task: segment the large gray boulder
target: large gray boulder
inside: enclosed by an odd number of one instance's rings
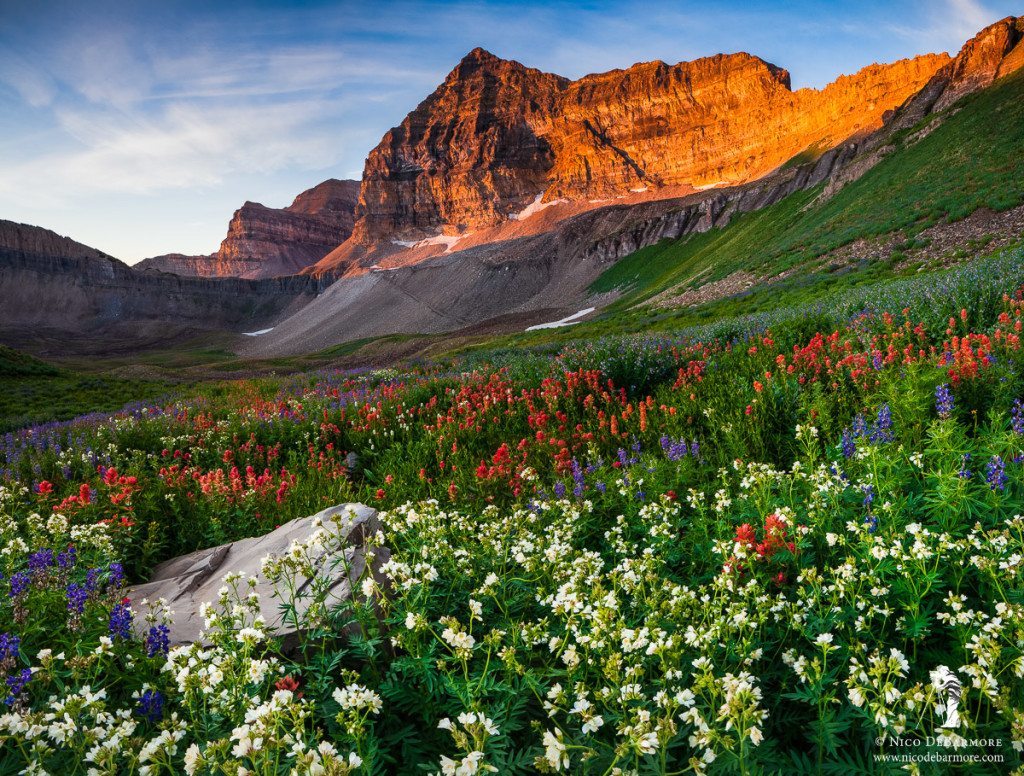
[[[255,579],[262,613],[270,633],[286,638],[295,635],[294,617],[284,617],[281,598],[275,595],[275,587],[262,570],[264,558],[286,556],[294,542],[306,543],[322,524],[331,538],[313,554],[314,574],[300,578],[294,603],[301,623],[315,588],[331,607],[341,605],[362,593],[357,589],[367,572],[384,585],[378,568],[389,559],[389,551],[374,539],[380,528],[376,510],[361,504],[343,504],[331,507],[311,516],[292,520],[266,535],[238,541],[173,558],[157,566],[148,582],[130,588],[128,595],[136,605],[135,629],[142,637],[148,629],[140,602],[165,599],[173,614],[169,637],[172,645],[207,641],[200,636],[205,623],[199,609],[204,603],[217,601],[226,574],[233,572]]]

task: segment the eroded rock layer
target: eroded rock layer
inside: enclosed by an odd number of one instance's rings
[[[256,202],[247,202],[233,214],[226,236],[217,252],[209,255],[190,256],[179,254],[169,254],[147,259],[137,265],[141,269],[152,269],[176,274],[206,277],[238,277],[256,279],[296,274],[314,264],[347,239],[352,231],[359,185],[357,181],[331,179],[298,195],[290,206],[283,208],[270,208]]]

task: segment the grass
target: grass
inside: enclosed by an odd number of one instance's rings
[[[154,399],[170,390],[169,384],[163,382],[126,379],[103,375],[82,374],[53,365],[4,346],[0,346],[0,434],[25,426],[68,419],[87,413],[113,411],[131,402]]]

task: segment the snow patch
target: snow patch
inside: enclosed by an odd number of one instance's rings
[[[722,186],[727,185],[725,181],[719,181],[714,183],[696,186],[692,187],[698,191],[702,191],[715,188]]]
[[[530,331],[557,328],[572,325],[579,322],[577,319],[581,318],[595,311],[596,307],[588,307],[560,320],[536,325],[528,327],[525,331]]]
[[[431,237],[422,239],[418,241],[410,241],[392,240],[392,244],[407,248],[418,248],[436,245],[444,245],[446,254],[451,252],[455,244],[473,233],[470,232],[458,235],[449,235],[441,234]]]
[[[548,202],[542,202],[543,193],[537,195],[533,202],[528,205],[525,209],[516,213],[509,214],[508,219],[514,221],[520,221],[524,220],[546,208],[551,206],[568,202],[568,200],[563,198],[556,199]]]
[[[269,328],[251,332],[245,332],[243,335],[252,337],[259,336],[266,334],[272,331],[274,327]]]
[[[439,234],[439,235],[421,240],[417,245],[417,247],[436,245],[442,245],[446,246],[445,254],[451,252],[452,247],[467,235],[449,235]]]
[[[638,188],[630,189],[630,192],[635,193],[643,193],[647,191],[648,191],[648,187],[641,187],[643,188]]]

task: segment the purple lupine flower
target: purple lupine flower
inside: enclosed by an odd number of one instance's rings
[[[888,404],[883,404],[879,410],[875,422],[872,427],[868,438],[873,442],[889,442],[894,439],[894,435],[892,431],[892,422],[891,411]]]
[[[109,564],[108,571],[108,586],[112,588],[118,588],[124,583],[125,577],[123,566],[120,562],[113,562]]]
[[[937,413],[940,418],[947,419],[951,417],[954,407],[954,400],[950,384],[946,383],[936,386],[935,393],[935,405]]]
[[[841,450],[843,456],[848,459],[852,457],[856,451],[856,445],[852,431],[849,429],[845,429],[842,433]]]
[[[585,489],[585,477],[583,469],[577,460],[573,459],[571,463],[571,472],[574,483],[573,492],[574,496],[578,499],[582,497]]]
[[[111,636],[126,639],[130,638],[132,619],[132,613],[128,605],[122,603],[118,603],[112,608],[110,616],[108,629]]]
[[[17,635],[6,633],[0,633],[0,667],[7,663],[13,663],[18,657],[20,649],[20,639]]]
[[[76,583],[72,583],[67,586],[66,592],[67,604],[67,611],[75,615],[80,615],[84,612],[84,608],[90,592],[84,586]]]
[[[1011,426],[1014,433],[1019,434],[1024,434],[1024,402],[1019,398],[1015,399],[1011,411]]]
[[[858,413],[854,418],[852,426],[854,436],[859,437],[867,436],[868,427],[866,419],[863,414]]]
[[[996,491],[1003,491],[1008,483],[1009,480],[1005,471],[1005,464],[1000,456],[994,455],[986,466],[986,480],[991,490]]]
[[[622,467],[626,467],[629,463],[628,456],[624,448],[619,448],[617,455],[618,460]]]
[[[874,500],[874,487],[871,485],[863,485],[862,490],[864,494],[863,505],[870,513],[872,503]]]
[[[667,435],[661,435],[659,442],[661,447],[663,451],[668,452],[669,448],[671,444],[671,441]]]
[[[596,489],[599,493],[604,494],[607,489],[606,483],[600,481],[595,484]]]
[[[10,598],[17,598],[26,592],[30,586],[31,580],[29,573],[23,571],[13,574],[10,580]]]
[[[35,574],[44,573],[50,568],[55,565],[55,557],[52,549],[43,549],[29,555],[28,562],[29,571]]]
[[[69,569],[74,567],[77,561],[77,552],[75,546],[69,546],[66,550],[58,554],[57,559],[57,565],[62,569]]]
[[[95,591],[98,586],[101,573],[101,569],[95,567],[88,569],[86,576],[85,587],[91,592]]]
[[[8,696],[4,701],[6,705],[13,706],[18,701],[18,697],[32,679],[32,671],[28,668],[24,668],[20,672],[10,675],[6,678],[6,682],[9,692]]]
[[[148,657],[153,657],[157,655],[167,655],[169,648],[169,627],[163,624],[152,626],[149,630],[146,639],[146,649]]]
[[[690,454],[694,459],[698,458],[700,449],[699,443],[696,440],[691,443],[690,448]]]
[[[973,474],[969,467],[971,459],[971,453],[964,453],[961,458],[961,467],[957,475],[960,479],[967,480],[972,478]]]
[[[872,359],[872,364],[875,371],[880,371],[883,367],[883,355],[879,352],[875,352]]]
[[[675,442],[666,436],[663,439],[662,449],[666,452],[666,456],[669,461],[678,461],[687,456],[688,452],[688,447],[686,442],[683,438]]]
[[[163,713],[164,698],[158,690],[148,689],[143,691],[139,699],[137,713],[151,723],[155,723],[162,719]]]
[[[560,499],[564,497],[566,492],[566,487],[564,483],[560,481],[556,481],[553,488],[555,497]]]
[[[577,459],[573,458],[571,461],[570,466],[571,473],[574,480],[582,480],[584,477],[584,473],[583,468]]]

